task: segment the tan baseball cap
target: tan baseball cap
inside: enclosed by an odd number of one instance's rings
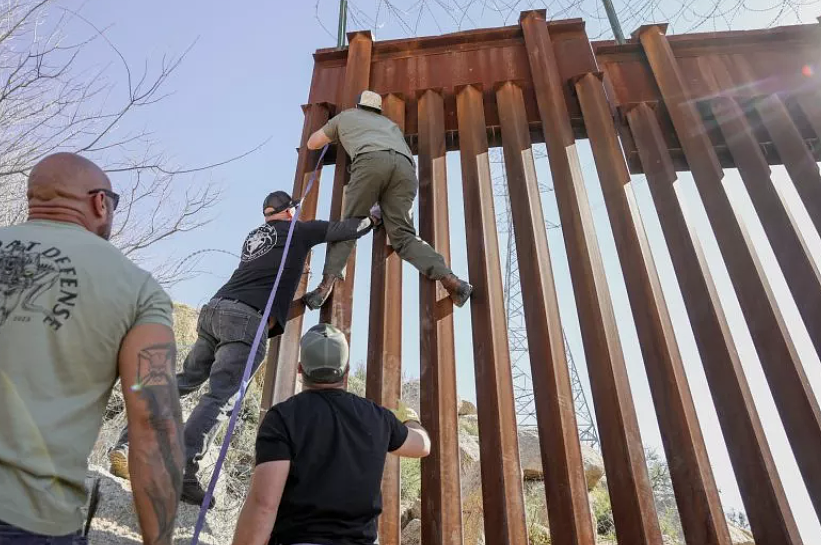
[[[360,106],[377,110],[381,112],[382,110],[382,99],[380,95],[374,92],[369,90],[364,90],[359,96],[357,103]]]

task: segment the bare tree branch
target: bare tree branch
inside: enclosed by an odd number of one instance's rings
[[[191,250],[179,259],[155,259],[158,246],[182,234],[199,229],[210,222],[212,210],[220,198],[220,188],[213,179],[200,180],[199,176],[249,156],[264,146],[269,139],[251,149],[208,165],[180,166],[148,130],[124,130],[126,123],[173,93],[165,87],[196,44],[196,40],[179,56],[164,56],[155,70],[147,58],[137,72],[107,35],[108,27],[99,27],[76,10],[57,7],[55,0],[0,0],[0,226],[26,221],[26,178],[32,167],[42,158],[57,151],[83,152],[110,173],[118,174],[116,190],[123,195],[112,235],[112,242],[131,258],[150,267],[163,284],[171,285],[198,273],[196,266],[202,254]],[[110,62],[90,68],[80,69],[91,45],[103,41],[111,56]],[[72,20],[80,21],[90,29],[90,36],[69,41],[63,31]],[[122,78],[112,77],[115,70],[124,74]]]

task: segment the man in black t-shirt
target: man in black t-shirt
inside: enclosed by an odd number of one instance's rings
[[[256,446],[256,465],[247,499],[237,524],[233,545],[373,545],[377,537],[377,519],[382,510],[381,483],[387,453],[416,458],[426,457],[430,451],[430,440],[414,411],[400,403],[400,409],[392,411],[344,390],[344,380],[348,370],[348,345],[342,332],[328,324],[319,324],[309,330],[302,339],[300,370],[305,391],[269,409],[260,428]]]
[[[204,382],[209,381],[208,392],[200,399],[185,425],[184,436],[186,464],[181,501],[199,505],[206,495],[196,476],[200,461],[207,450],[219,422],[227,419],[234,404],[249,354],[280,265],[297,203],[286,192],[278,191],[268,195],[263,204],[265,223],[251,232],[244,241],[240,264],[229,280],[201,310],[197,327],[198,337],[183,365],[183,371],[177,375],[179,394],[183,396],[198,390]],[[373,228],[376,218],[344,220],[340,222],[314,221],[296,222],[290,247],[269,319],[269,336],[277,336],[283,332],[297,287],[312,247],[322,243],[351,240],[361,237]],[[128,479],[127,451],[128,432],[127,426],[109,455],[112,474]],[[262,342],[256,352],[253,367],[254,374],[264,359],[266,343]]]

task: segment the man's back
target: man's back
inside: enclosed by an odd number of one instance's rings
[[[265,417],[257,443],[257,464],[278,460],[291,460],[291,467],[274,529],[274,544],[308,543],[342,545],[373,544],[376,538],[376,523],[382,507],[380,489],[386,453],[402,446],[409,432],[391,412],[369,401],[339,389],[308,390],[272,408]]]
[[[67,534],[80,527],[80,508],[85,500],[84,481],[88,456],[99,431],[102,416],[113,385],[118,375],[118,354],[122,340],[133,326],[145,323],[171,325],[170,300],[149,274],[138,268],[109,243],[78,225],[47,221],[34,221],[0,230],[0,414],[10,415],[0,427],[0,519],[32,532],[52,535]]]
[[[413,162],[413,156],[404,138],[402,131],[393,121],[378,113],[357,108],[353,108],[342,112],[329,121],[325,130],[328,137],[333,141],[339,140],[352,159],[363,153],[384,150],[393,150],[405,156]]]

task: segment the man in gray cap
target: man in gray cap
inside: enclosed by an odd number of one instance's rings
[[[282,190],[267,195],[263,205],[264,223],[249,233],[243,244],[240,264],[229,280],[201,310],[197,328],[198,338],[185,360],[182,373],[177,375],[179,394],[184,396],[196,391],[207,381],[209,388],[199,401],[185,425],[184,438],[186,464],[182,490],[182,501],[198,505],[204,500],[205,491],[196,477],[200,461],[207,451],[219,423],[227,419],[239,390],[244,369],[282,258],[287,235],[298,203]],[[340,222],[314,221],[299,222],[295,225],[289,252],[269,319],[269,337],[280,335],[284,329],[297,287],[304,270],[306,259],[313,246],[323,243],[356,239],[370,231],[376,220],[372,218],[356,218]],[[128,429],[124,428],[116,445],[109,455],[112,474],[128,479],[127,453]],[[254,361],[253,373],[257,371],[265,355],[265,343],[260,343]]]
[[[404,457],[421,458],[430,453],[430,440],[414,411],[401,403],[399,409],[392,411],[345,391],[344,382],[348,369],[348,345],[342,332],[328,324],[319,324],[309,330],[302,339],[300,371],[303,377],[304,391],[270,409],[263,420],[256,444],[256,466],[247,498],[236,527],[233,545],[290,544],[374,544],[377,536],[377,520],[382,508],[381,481],[387,452]]]
[[[411,264],[430,279],[439,280],[457,306],[463,306],[472,293],[472,286],[455,275],[446,264],[442,256],[417,236],[411,215],[419,184],[412,154],[399,127],[381,113],[382,98],[372,91],[364,91],[360,96],[356,108],[345,110],[330,120],[326,125],[311,136],[307,144],[310,149],[319,149],[329,143],[339,142],[351,158],[351,178],[345,189],[345,206],[342,218],[367,217],[374,203],[378,203],[391,245],[400,257]],[[355,244],[354,240],[330,244],[327,252],[322,282],[317,288],[302,298],[309,308],[316,309],[322,306],[332,291],[336,280],[344,277],[344,267]]]

